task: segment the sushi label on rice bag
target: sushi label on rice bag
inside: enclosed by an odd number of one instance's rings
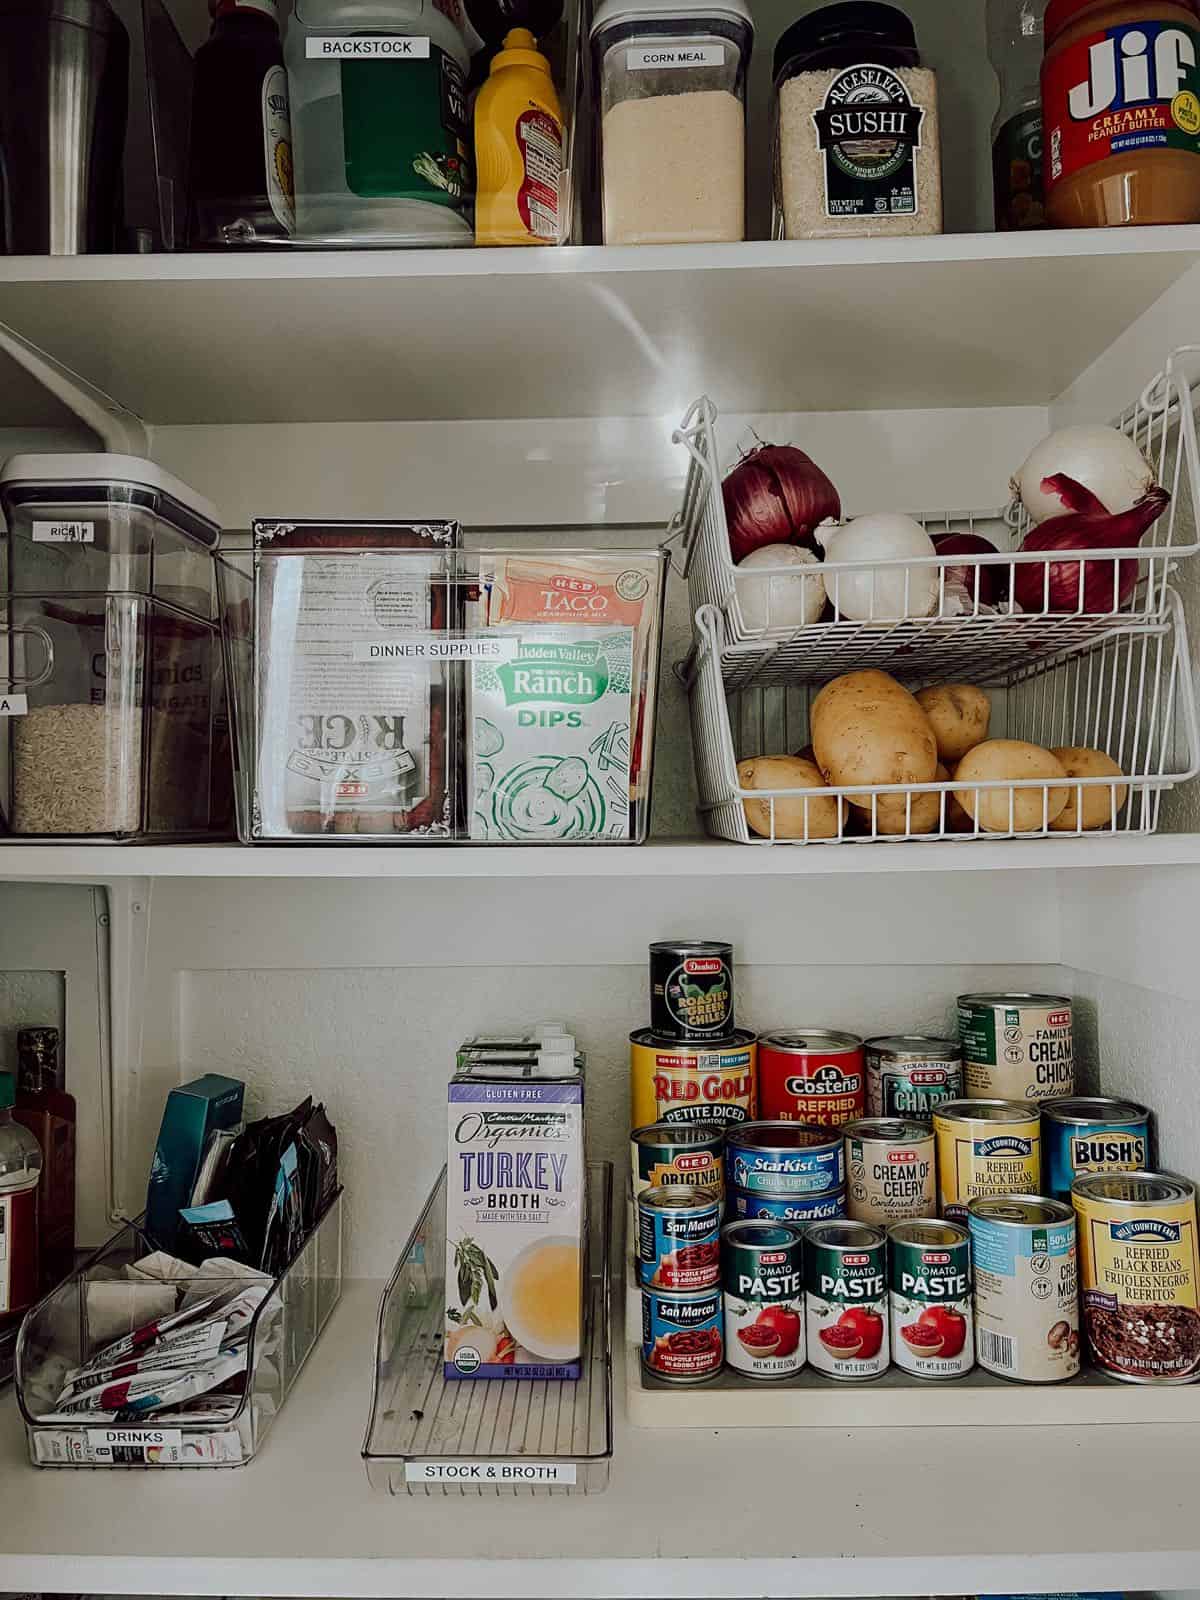
[[[498,662],[478,660],[471,664],[471,758],[470,765],[471,837],[476,840],[517,841],[629,837],[630,723],[634,630],[623,627],[591,631],[578,627],[537,626],[506,637],[505,660]]]

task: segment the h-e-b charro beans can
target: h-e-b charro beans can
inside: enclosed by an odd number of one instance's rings
[[[844,1144],[841,1132],[795,1122],[755,1121],[730,1130],[725,1141],[726,1176],[729,1187],[747,1193],[794,1194],[799,1195],[826,1194],[845,1186]]]
[[[718,1287],[697,1293],[684,1293],[652,1289],[642,1289],[642,1360],[645,1370],[654,1377],[676,1384],[698,1383],[715,1376],[721,1369],[723,1361],[723,1295]]]
[[[758,1042],[759,1111],[762,1118],[835,1128],[865,1113],[865,1077],[863,1043],[857,1035],[820,1028],[799,1027],[762,1034]]]
[[[650,1030],[637,1030],[631,1034],[631,1096],[633,1125],[638,1127],[660,1122],[675,1124],[711,1123],[725,1130],[754,1119],[756,1104],[756,1038],[751,1032],[737,1031],[728,1039],[704,1045],[676,1043],[656,1037]]]
[[[937,1206],[936,1165],[934,1136],[929,1123],[893,1118],[865,1118],[845,1125],[842,1131],[845,1142],[848,1215],[855,1220],[888,1226],[903,1221],[934,1216]]]
[[[895,1364],[915,1376],[931,1379],[958,1378],[971,1370],[975,1362],[971,1246],[967,1229],[953,1222],[925,1218],[898,1223],[890,1229],[888,1239],[892,1352]]]
[[[889,1365],[889,1341],[886,1232],[881,1228],[849,1221],[832,1221],[810,1225],[804,1241],[807,1342],[809,1364],[827,1376],[847,1381],[880,1377]]]
[[[1029,1383],[1056,1382],[1075,1376],[1080,1367],[1079,1307],[1075,1218],[1069,1206],[1046,1196],[1008,1195],[972,1199],[967,1216],[974,1256],[977,1357],[982,1368],[1001,1377]]]
[[[1038,1194],[1041,1182],[1040,1119],[1036,1106],[1020,1102],[963,1099],[944,1103],[935,1110],[933,1118],[937,1155],[940,1215],[962,1223],[971,1199],[999,1194]]]
[[[650,1030],[660,1037],[686,1043],[723,1039],[735,1032],[732,945],[724,942],[696,940],[672,940],[652,943],[649,948],[650,978]]]
[[[720,1280],[720,1200],[714,1192],[680,1184],[645,1190],[638,1198],[638,1275],[643,1287],[692,1292],[714,1288]]]
[[[786,1377],[802,1369],[806,1359],[803,1279],[802,1228],[796,1224],[758,1220],[727,1223],[721,1234],[722,1285],[725,1303],[725,1344],[727,1365],[749,1377],[766,1379]]]
[[[1073,1007],[1070,997],[1035,993],[979,993],[959,995],[957,1002],[960,1038],[963,1050],[965,1093],[968,1097],[997,1098],[1015,1101],[1042,1101],[1074,1094]]]
[[[1076,1097],[1044,1103],[1041,1107],[1043,1151],[1046,1194],[1069,1203],[1074,1179],[1093,1173],[1143,1170],[1150,1165],[1149,1114],[1147,1108],[1135,1102],[1105,1097]]]
[[[900,1035],[871,1038],[865,1042],[866,1115],[870,1117],[928,1118],[942,1101],[963,1096],[962,1049],[958,1041],[935,1036]]]
[[[635,1128],[631,1135],[632,1180],[635,1198],[646,1189],[681,1183],[714,1190],[720,1196],[724,1188],[723,1138],[720,1128],[714,1124],[655,1123],[647,1127]]]

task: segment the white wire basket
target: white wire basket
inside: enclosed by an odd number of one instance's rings
[[[1087,647],[983,671],[974,657],[969,681],[987,690],[992,703],[990,738],[1023,740],[1048,748],[1082,746],[1102,750],[1115,760],[1124,774],[1119,782],[1105,777],[960,783],[951,780],[901,786],[748,789],[739,782],[738,762],[754,757],[801,753],[809,742],[809,708],[817,686],[789,674],[784,657],[753,646],[727,647],[721,614],[713,607],[700,608],[695,646],[680,671],[689,692],[694,757],[704,826],[712,836],[739,843],[846,843],[885,840],[1063,837],[1086,832],[1089,838],[1156,831],[1162,794],[1200,771],[1200,732],[1182,604],[1176,591],[1165,589],[1163,620],[1136,619],[1106,631]],[[912,689],[944,679],[935,651],[904,675]],[[1086,794],[1100,813],[1100,826],[1084,829]],[[744,801],[754,801],[760,832],[750,828]],[[1058,813],[1055,791],[1067,790],[1067,811]]]
[[[763,584],[773,576],[797,579],[796,566],[758,566],[751,581],[732,562],[722,493],[716,407],[705,397],[692,405],[675,436],[691,457],[682,507],[673,527],[682,536],[692,610],[711,606],[721,614],[729,647],[751,644],[777,658],[792,681],[820,682],[839,672],[874,667],[903,675],[918,653],[922,672],[947,678],[997,674],[1089,645],[1115,631],[1161,623],[1166,611],[1167,580],[1175,561],[1200,549],[1195,532],[1200,496],[1200,466],[1191,388],[1173,359],[1115,424],[1140,446],[1172,500],[1139,546],[1078,553],[1078,572],[1069,579],[1069,605],[1051,591],[1050,570],[1064,553],[1020,552],[1030,525],[1022,509],[918,514],[931,536],[947,532],[981,534],[997,548],[997,555],[904,558],[875,563],[824,562],[800,573],[824,578],[829,600],[822,620],[800,627],[760,624],[745,605],[746,583]],[[1039,570],[1025,609],[984,604],[989,578],[999,568],[1002,588],[1009,595],[1030,567]],[[1133,593],[1118,606],[1121,563],[1136,560],[1139,572]],[[853,621],[842,609],[861,614]],[[1093,609],[1107,597],[1107,609]]]

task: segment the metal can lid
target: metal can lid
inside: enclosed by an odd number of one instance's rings
[[[854,1120],[843,1125],[840,1131],[845,1138],[856,1138],[892,1144],[924,1142],[932,1138],[932,1128],[929,1122],[883,1117],[869,1117]]]
[[[882,1227],[846,1219],[835,1219],[815,1222],[806,1227],[804,1238],[807,1244],[843,1251],[852,1251],[876,1249],[886,1244],[887,1233]]]
[[[804,1228],[796,1223],[766,1219],[744,1219],[728,1223],[722,1228],[721,1235],[722,1243],[731,1246],[770,1250],[785,1250],[801,1244],[804,1236]]]
[[[951,1221],[931,1218],[904,1221],[893,1224],[888,1230],[889,1242],[932,1248],[945,1248],[969,1242],[969,1233],[966,1227]]]
[[[1121,1122],[1145,1122],[1149,1116],[1149,1109],[1136,1102],[1119,1098],[1076,1096],[1041,1102],[1041,1114],[1049,1120],[1074,1126],[1088,1126]]]
[[[648,946],[651,953],[677,954],[681,955],[694,954],[709,956],[726,956],[732,954],[732,945],[725,941],[714,941],[684,939],[680,940],[666,940],[653,942]]]
[[[638,1197],[638,1204],[642,1209],[654,1211],[692,1211],[715,1212],[718,1207],[718,1201],[711,1190],[683,1184],[668,1184],[645,1190]]]
[[[784,1053],[805,1054],[819,1051],[831,1054],[851,1053],[862,1047],[862,1039],[855,1034],[819,1027],[795,1027],[762,1034],[759,1041],[762,1046]]]
[[[939,1036],[907,1035],[873,1037],[865,1041],[865,1048],[869,1051],[886,1054],[890,1056],[917,1059],[942,1059],[960,1063],[962,1056],[961,1043],[957,1040]]]
[[[1076,1178],[1072,1185],[1072,1196],[1091,1201],[1102,1201],[1109,1205],[1140,1209],[1155,1203],[1181,1203],[1195,1200],[1195,1185],[1188,1179],[1172,1174],[1142,1171],[1130,1173],[1096,1173]]]
[[[769,1151],[778,1150],[803,1150],[841,1144],[841,1129],[833,1129],[815,1124],[784,1121],[757,1121],[743,1124],[729,1131],[726,1136],[726,1148]]]
[[[941,1102],[932,1109],[935,1126],[941,1121],[954,1122],[967,1122],[976,1121],[1005,1124],[1036,1122],[1038,1118],[1038,1108],[1035,1103],[989,1099],[973,1099],[961,1098]]]
[[[1049,1197],[1016,1194],[977,1197],[967,1204],[967,1217],[994,1224],[1013,1226],[1046,1226],[1073,1220],[1074,1212],[1070,1206]]]
[[[1073,1004],[1072,999],[1067,996],[1032,992],[991,992],[963,994],[957,997],[957,1004],[961,1006],[971,1005],[1002,1006],[1014,1004],[1034,1004],[1056,1009],[1071,1008]]]
[[[744,1050],[755,1044],[757,1037],[751,1030],[735,1029],[730,1034],[720,1037],[685,1040],[676,1039],[655,1033],[648,1027],[632,1031],[629,1042],[640,1047],[652,1049],[664,1054],[701,1057],[738,1050]]]
[[[721,1128],[713,1123],[696,1123],[684,1124],[665,1122],[659,1122],[632,1130],[631,1141],[639,1145],[661,1145],[692,1146],[711,1145],[720,1146],[723,1136]]]

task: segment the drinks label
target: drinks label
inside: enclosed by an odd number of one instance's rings
[[[93,521],[51,521],[35,520],[32,524],[32,543],[60,544],[93,543],[95,536],[95,525]]]
[[[384,59],[389,60],[430,59],[431,43],[428,37],[375,34],[358,35],[310,36],[305,40],[305,59]]]
[[[626,55],[626,66],[629,71],[693,68],[723,66],[725,61],[725,47],[722,43],[705,45],[684,43],[670,46],[628,48]]]
[[[451,1483],[511,1485],[575,1485],[577,1481],[577,1463],[560,1461],[508,1461],[463,1459],[452,1461],[409,1461],[405,1463],[405,1481],[412,1483]]]
[[[295,205],[288,82],[283,65],[275,65],[265,74],[262,87],[262,115],[267,193],[273,214],[280,225],[290,234],[295,231]]]
[[[0,717],[19,716],[27,715],[28,709],[27,695],[22,693],[12,693],[5,695],[0,695]]]

